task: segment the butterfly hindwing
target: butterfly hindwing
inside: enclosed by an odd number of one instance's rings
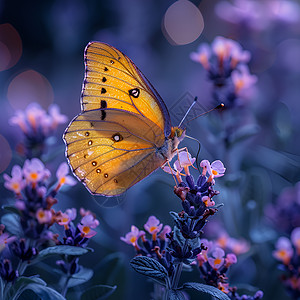
[[[156,151],[157,145],[161,144],[164,137],[159,127],[151,121],[139,115],[115,109],[99,109],[83,112],[74,119],[69,126],[64,136],[67,147],[67,156],[75,174],[86,186],[93,194],[103,194],[108,196],[121,194],[133,185],[151,173],[163,164],[164,159],[157,156]],[[103,119],[103,111],[106,117]]]

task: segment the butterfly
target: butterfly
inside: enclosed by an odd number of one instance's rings
[[[185,136],[185,130],[179,127],[172,127],[168,110],[164,102],[152,85],[130,59],[120,51],[113,47],[104,43],[93,41],[86,46],[84,54],[85,68],[85,76],[82,89],[81,100],[81,113],[74,118],[68,126],[63,137],[66,147],[66,156],[74,174],[86,187],[92,194],[107,196],[118,196],[172,159],[176,154],[178,146]]]

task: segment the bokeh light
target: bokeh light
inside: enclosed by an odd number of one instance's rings
[[[0,25],[0,71],[3,71],[8,69],[14,66],[19,60],[22,54],[22,42],[19,34],[15,28],[10,24],[7,23],[5,24]]]
[[[15,109],[25,109],[26,106],[32,102],[38,102],[42,107],[47,108],[53,102],[54,96],[53,90],[51,85],[47,79],[41,74],[33,70],[28,70],[21,73],[14,78],[13,79],[8,86],[7,97],[11,105]]]
[[[277,58],[281,65],[287,69],[288,69],[295,72],[300,72],[300,40],[298,39],[287,39],[280,43],[277,48]]]
[[[0,155],[0,173],[1,173],[6,170],[6,169],[9,165],[12,158],[12,151],[10,146],[7,140],[1,135],[0,136],[0,150],[1,148]]]
[[[200,11],[192,2],[185,0],[177,1],[169,7],[165,14],[163,22],[163,31],[165,36],[171,44],[182,45],[188,44],[194,41],[199,37],[202,32],[204,28],[204,21],[202,15]]]

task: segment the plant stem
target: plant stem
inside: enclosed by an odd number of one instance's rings
[[[177,266],[176,264],[175,271],[173,277],[173,279],[171,285],[172,288],[175,289],[177,288],[181,274],[183,266],[183,262],[180,262]],[[183,253],[185,253],[188,243],[186,239],[185,242],[185,243],[183,247]]]
[[[64,298],[65,297],[68,289],[68,283],[72,276],[68,275],[66,277],[65,283],[62,290],[61,294]]]
[[[183,266],[183,262],[181,262],[177,265],[176,265],[174,274],[171,285],[171,288],[175,289],[179,286],[178,285],[180,278]],[[188,246],[188,241],[186,238],[185,241],[183,248],[183,253],[184,255],[186,251]],[[190,225],[190,227],[191,231],[192,231],[195,224],[195,220],[191,220]]]

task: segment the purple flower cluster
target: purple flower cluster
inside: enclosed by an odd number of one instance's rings
[[[200,273],[200,277],[208,284],[216,287],[228,295],[230,299],[239,300],[257,300],[263,298],[263,292],[259,291],[253,296],[244,295],[240,296],[238,295],[236,287],[230,287],[228,282],[228,278],[226,274],[231,266],[237,263],[237,256],[233,253],[227,253],[225,257],[225,251],[215,242],[209,241],[206,239],[201,239],[202,247],[203,249],[201,253],[197,255],[197,262],[199,269]]]
[[[13,281],[17,277],[24,272],[13,268],[11,260],[24,262],[25,261],[29,262],[38,255],[39,251],[51,246],[65,245],[86,248],[90,238],[96,234],[95,228],[99,225],[99,221],[95,217],[90,211],[80,210],[81,218],[80,222],[76,225],[71,221],[75,220],[77,213],[75,208],[67,209],[66,212],[56,211],[51,207],[57,203],[56,194],[65,185],[74,186],[77,182],[74,178],[68,175],[69,169],[67,163],[62,163],[57,170],[56,175],[57,181],[52,188],[49,188],[49,180],[51,176],[50,172],[38,158],[25,161],[23,168],[17,165],[12,168],[11,176],[4,174],[5,183],[4,184],[6,188],[14,192],[16,200],[13,206],[16,214],[6,214],[11,219],[13,219],[20,224],[20,231],[17,236],[10,236],[6,233],[3,233],[4,225],[0,229],[0,249],[2,250],[9,244],[10,253],[2,252],[0,263],[0,273],[2,278],[7,281]],[[78,264],[79,256],[71,255],[65,255],[65,260],[58,260],[57,263],[66,274],[70,276],[76,273],[81,269]],[[50,228],[54,223],[64,227],[63,235],[55,234]]]
[[[218,36],[212,42],[211,46],[206,43],[201,44],[196,52],[191,53],[191,59],[196,62],[200,63],[206,70],[209,78],[214,84],[213,96],[219,104],[221,101],[225,103],[225,107],[231,107],[243,103],[241,100],[245,98],[257,80],[256,76],[250,74],[247,64],[251,57],[250,52],[244,50],[240,44],[233,40]]]
[[[276,200],[275,204],[269,204],[265,209],[265,214],[272,223],[273,226],[278,230],[285,233],[290,233],[296,227],[300,227],[300,181],[293,187],[289,187],[284,189]]]
[[[48,181],[51,175],[50,172],[39,159],[33,157],[33,159],[25,161],[23,168],[17,165],[12,168],[11,176],[4,174],[5,181],[4,186],[15,193],[16,201],[14,205],[20,213],[20,221],[25,237],[39,240],[41,244],[53,236],[48,229],[56,220],[56,214],[52,207],[58,201],[54,198],[63,184],[74,185],[76,184],[76,180],[68,175],[69,169],[66,163],[61,164],[57,171],[57,182],[54,188],[50,190],[48,188]]]
[[[90,238],[96,235],[97,232],[94,229],[99,225],[99,221],[95,217],[90,211],[86,211],[82,208],[80,209],[81,221],[75,225],[73,221],[76,219],[77,213],[76,208],[68,209],[63,213],[61,212],[57,213],[57,222],[59,225],[64,226],[64,233],[62,237],[58,237],[56,241],[56,245],[66,245],[80,247],[84,248],[87,247]],[[62,270],[65,274],[70,275],[76,274],[80,270],[80,266],[78,263],[80,257],[74,256],[65,257],[65,259],[56,261],[56,264],[61,267]]]
[[[215,11],[218,16],[228,22],[240,25],[244,25],[252,29],[259,31],[266,29],[276,22],[293,25],[297,23],[300,17],[300,6],[297,2],[288,0],[282,1],[278,0],[268,1],[262,1],[256,0],[252,1],[242,0],[234,0],[232,1],[220,1],[216,4]]]
[[[276,248],[273,252],[273,257],[280,262],[279,268],[284,271],[284,275],[282,275],[281,279],[285,287],[287,292],[291,298],[295,299],[299,299],[300,295],[300,227],[298,227],[293,230],[291,234],[290,239],[286,237],[280,237],[277,242],[275,246]]]
[[[58,105],[51,105],[48,110],[48,114],[38,103],[31,103],[24,111],[18,110],[14,116],[10,118],[9,123],[19,127],[25,136],[24,145],[19,151],[23,154],[28,158],[39,157],[44,153],[47,138],[53,134],[59,125],[67,122],[67,117],[61,114]]]
[[[147,239],[145,231],[139,230],[136,226],[132,225],[131,227],[131,231],[124,236],[126,237],[121,237],[121,240],[128,244],[134,246],[137,255],[141,255],[151,257],[157,260],[165,267],[169,274],[169,276],[172,276],[174,269],[173,257],[170,255],[169,251],[166,250],[170,243],[166,241],[166,239],[172,231],[171,227],[168,225],[163,226],[158,219],[154,216],[150,216],[144,226],[144,229],[151,235],[151,239]]]
[[[169,173],[175,176],[178,185],[174,187],[174,192],[182,201],[183,212],[179,216],[181,217],[176,220],[176,224],[181,231],[184,237],[192,239],[199,236],[202,232],[201,230],[206,223],[209,216],[214,214],[217,210],[215,207],[215,203],[212,198],[220,193],[212,188],[215,183],[214,179],[223,176],[226,169],[221,161],[217,160],[210,164],[209,161],[205,160],[201,161],[200,166],[202,168],[202,172],[196,181],[190,173],[189,168],[195,162],[195,158],[192,158],[188,152],[183,151],[179,153],[178,158],[175,162],[170,172],[170,167],[165,167],[164,170]],[[185,181],[182,180],[182,175],[185,175]],[[184,170],[185,174],[181,174],[182,170]]]

